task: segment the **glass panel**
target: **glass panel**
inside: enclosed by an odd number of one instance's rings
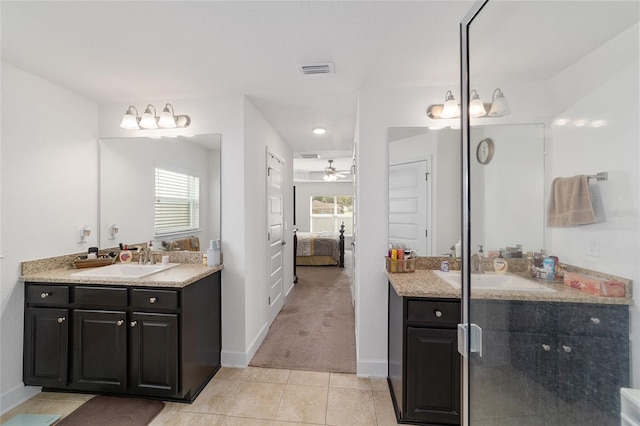
[[[472,352],[465,358],[467,399],[465,425],[621,425],[621,388],[640,385],[640,351],[630,352],[630,340],[640,341],[640,324],[636,324],[640,311],[633,305],[630,286],[640,279],[638,260],[640,249],[639,98],[639,2],[590,1],[518,2],[488,1],[468,27],[468,51],[461,54],[467,57],[468,87],[461,88],[471,96],[475,88],[491,115],[470,118],[468,132],[463,132],[463,147],[467,148],[468,208],[465,221],[469,234],[464,248],[468,261],[465,266],[467,321],[482,328],[482,352]],[[463,118],[470,114],[464,107]]]

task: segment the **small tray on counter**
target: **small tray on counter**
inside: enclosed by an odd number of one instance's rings
[[[90,268],[96,267],[105,266],[115,263],[116,257],[110,257],[108,256],[95,259],[83,259],[79,256],[73,260],[74,267],[77,269]]]

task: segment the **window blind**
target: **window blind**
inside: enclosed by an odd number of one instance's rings
[[[158,235],[197,230],[199,226],[199,177],[163,169],[155,168],[155,234]]]

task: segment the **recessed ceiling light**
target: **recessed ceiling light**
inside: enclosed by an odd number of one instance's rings
[[[322,135],[326,133],[327,132],[326,128],[318,127],[313,129],[313,133],[317,135]]]

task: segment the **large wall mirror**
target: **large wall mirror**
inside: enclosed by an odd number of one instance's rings
[[[538,251],[544,247],[544,198],[545,143],[543,124],[498,125],[474,126],[472,131],[471,178],[487,190],[474,192],[473,241],[482,241],[486,252],[521,244],[524,251]],[[408,246],[422,256],[439,256],[451,253],[451,247],[460,239],[460,213],[461,209],[460,186],[460,130],[451,128],[435,129],[416,127],[389,128],[388,134],[389,182],[389,241]],[[477,145],[486,138],[491,141],[492,157],[488,163],[482,164],[476,157]],[[492,206],[507,206],[496,211]]]
[[[208,134],[189,137],[159,138],[109,138],[100,140],[100,168],[99,245],[104,248],[118,246],[119,243],[136,244],[153,241],[155,249],[191,250],[202,251],[207,249],[211,239],[220,239],[220,160],[221,136],[216,134]],[[161,223],[160,216],[169,210],[177,223]],[[172,188],[174,184],[180,187],[178,192]],[[157,189],[162,193],[161,198],[157,198]],[[169,187],[164,184],[168,179]]]

